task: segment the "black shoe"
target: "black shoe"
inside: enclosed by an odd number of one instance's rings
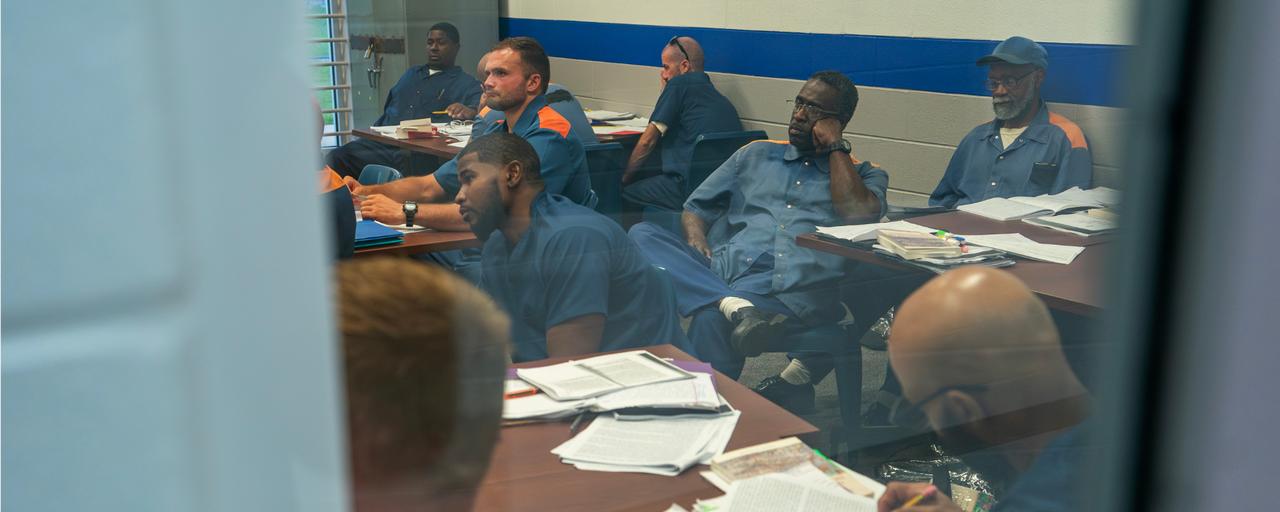
[[[815,409],[815,390],[813,384],[809,383],[798,385],[789,383],[780,376],[772,376],[763,380],[752,389],[765,398],[795,414],[812,414]]]
[[[768,314],[754,307],[748,306],[739,309],[733,313],[732,320],[735,325],[730,340],[732,348],[744,357],[753,357],[762,354],[776,340],[780,338],[784,332],[785,328],[784,324],[786,317],[780,314]]]

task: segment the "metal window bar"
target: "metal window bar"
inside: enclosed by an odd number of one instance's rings
[[[310,14],[305,17],[311,20],[327,20],[328,30],[328,37],[309,39],[309,43],[328,44],[330,60],[311,63],[315,67],[329,67],[330,84],[312,87],[316,92],[332,94],[334,108],[322,109],[322,114],[333,114],[335,131],[324,130],[323,137],[337,136],[339,146],[350,141],[353,121],[350,75],[349,38],[344,0],[329,0],[327,5],[329,13],[323,14]]]

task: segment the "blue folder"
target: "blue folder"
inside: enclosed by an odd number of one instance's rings
[[[382,225],[370,220],[364,220],[356,223],[355,236],[355,247],[359,248],[373,246],[386,245],[394,243],[399,243],[403,241],[403,234],[396,230]]]

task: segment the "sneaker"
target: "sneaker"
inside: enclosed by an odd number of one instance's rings
[[[784,323],[786,319],[784,315],[766,313],[752,306],[748,306],[740,309],[733,313],[732,320],[735,325],[730,340],[732,348],[744,357],[753,357],[759,355],[784,334],[785,328]]]
[[[810,383],[799,385],[791,384],[781,377],[776,375],[764,379],[752,389],[765,398],[795,414],[809,414],[815,411],[815,387]]]

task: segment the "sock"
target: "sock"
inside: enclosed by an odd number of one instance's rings
[[[787,382],[794,385],[801,385],[810,383],[810,372],[800,359],[796,358],[791,360],[789,365],[780,373],[780,377]]]
[[[732,314],[744,307],[752,307],[755,305],[746,299],[736,297],[723,297],[719,303],[719,308],[722,313],[728,320],[733,321]]]

